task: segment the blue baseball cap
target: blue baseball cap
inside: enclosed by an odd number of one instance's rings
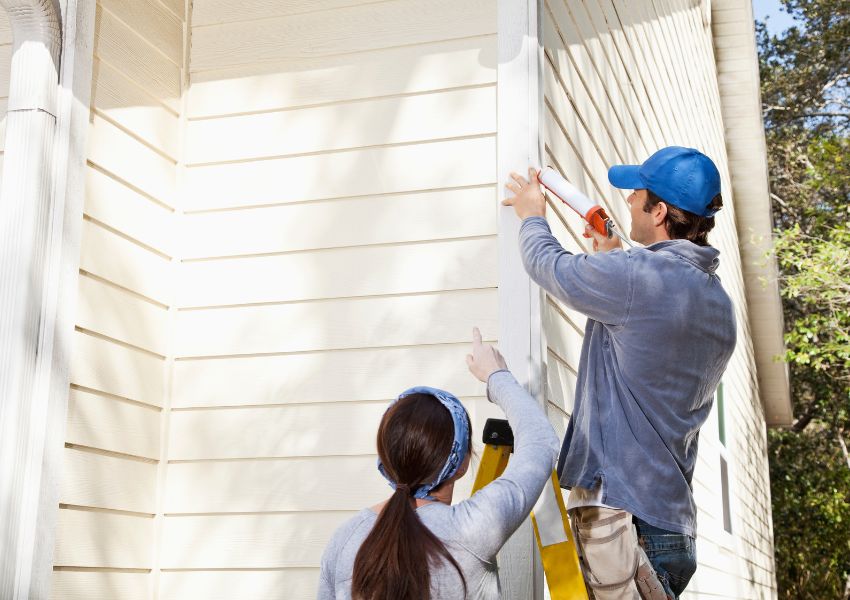
[[[677,146],[670,146],[657,151],[641,165],[615,165],[608,170],[608,181],[615,187],[623,189],[648,189],[666,202],[686,211],[705,217],[713,217],[717,211],[707,209],[713,198],[721,192],[720,174],[712,160],[704,154],[694,149]]]

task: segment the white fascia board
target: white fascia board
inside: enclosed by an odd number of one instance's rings
[[[716,62],[717,71],[725,76],[717,78],[724,121],[734,119],[734,130],[725,131],[726,145],[733,188],[746,189],[749,193],[734,198],[742,264],[759,388],[767,424],[771,426],[787,426],[793,422],[788,368],[786,363],[777,358],[785,353],[783,313],[778,281],[778,270],[775,260],[766,257],[773,244],[773,229],[766,146],[761,110],[758,62],[752,6],[749,0],[715,0],[711,3],[713,38],[724,38],[724,53]],[[744,103],[741,97],[742,88],[752,92]],[[748,35],[738,35],[742,30],[742,20]],[[728,47],[734,37],[734,48]],[[741,15],[734,19],[727,18],[731,15]]]

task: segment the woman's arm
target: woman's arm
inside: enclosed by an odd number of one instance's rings
[[[484,560],[490,560],[529,514],[553,471],[559,448],[558,440],[541,407],[505,368],[493,371],[495,364],[488,356],[491,352],[501,358],[497,351],[480,343],[480,336],[475,336],[473,356],[467,358],[470,369],[479,379],[483,379],[483,372],[490,371],[486,377],[488,398],[503,409],[514,434],[514,451],[503,475],[467,499],[452,508],[459,542]]]

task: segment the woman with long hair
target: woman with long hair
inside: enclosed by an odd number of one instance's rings
[[[503,409],[514,432],[514,453],[504,474],[461,503],[451,505],[454,483],[467,472],[470,460],[471,430],[468,414],[458,399],[446,391],[420,386],[403,392],[384,413],[377,435],[378,469],[395,490],[388,500],[358,513],[335,532],[323,555],[318,600],[399,600],[498,599],[500,595],[495,557],[500,548],[528,515],[553,471],[559,443],[539,404],[514,379],[496,348],[483,344],[477,327],[473,332],[473,352],[465,359],[472,374],[487,385],[488,398]]]

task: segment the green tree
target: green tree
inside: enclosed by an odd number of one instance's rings
[[[770,35],[763,23],[757,23],[764,117],[776,231],[776,257],[779,265],[786,331],[786,343],[796,421],[790,429],[769,431],[770,466],[778,583],[782,599],[850,598],[850,461],[846,441],[850,432],[850,188],[850,4],[847,0],[783,0],[784,9],[794,17],[796,25],[779,35]]]

